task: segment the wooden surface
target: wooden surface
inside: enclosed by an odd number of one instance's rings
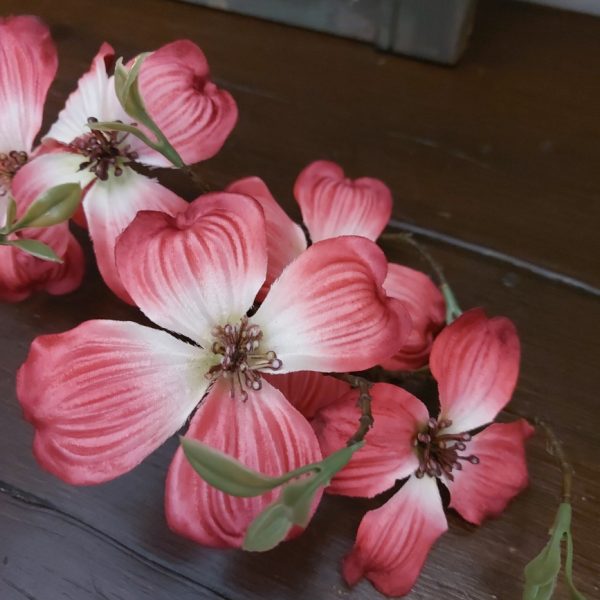
[[[370,46],[164,0],[97,1],[93,0],[1,0],[0,13],[39,13],[51,26],[60,54],[60,69],[48,101],[46,124],[51,121],[103,39],[113,43],[118,53],[129,56],[179,37],[190,37],[205,49],[217,80],[234,94],[240,106],[240,123],[222,153],[200,170],[217,187],[250,173],[262,176],[293,216],[299,216],[290,194],[295,176],[311,159],[328,158],[342,163],[350,174],[382,177],[392,188],[396,197],[395,216],[398,226],[424,228],[433,253],[443,264],[463,306],[485,305],[491,313],[507,315],[516,321],[523,340],[522,377],[511,409],[549,419],[564,442],[577,471],[574,489],[575,580],[588,599],[600,598],[600,399],[597,374],[600,355],[600,280],[598,231],[600,223],[600,79],[600,20],[516,3],[481,1],[473,40],[460,66],[450,69],[377,53]],[[63,331],[88,318],[142,319],[111,295],[91,264],[81,290],[62,299],[39,296],[21,304],[0,306],[0,599],[5,600],[134,600],[347,598],[357,600],[379,597],[367,582],[349,592],[337,570],[365,509],[374,503],[329,497],[304,536],[265,555],[203,549],[168,532],[162,513],[164,475],[176,445],[173,439],[134,471],[105,486],[70,488],[39,469],[30,452],[32,429],[22,420],[14,393],[14,375],[36,334]],[[450,530],[435,547],[410,598],[434,600],[520,599],[522,567],[542,548],[556,507],[561,477],[537,436],[529,446],[531,487],[510,506],[503,517],[476,529],[450,514]],[[196,196],[193,184],[179,173],[166,173],[163,180],[189,200]],[[556,598],[567,598],[561,587]]]

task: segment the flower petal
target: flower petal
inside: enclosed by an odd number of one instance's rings
[[[63,334],[41,336],[34,340],[28,357],[17,375],[17,393],[26,417],[35,427],[34,454],[44,468],[69,483],[89,484],[107,481],[132,469],[180,428],[201,398],[208,384],[205,375],[209,367],[203,350],[180,341],[166,333],[133,323],[97,320],[87,322]]]
[[[367,434],[365,446],[355,453],[347,466],[334,477],[327,492],[349,496],[372,497],[393,487],[397,481],[415,472],[419,465],[414,443],[416,433],[428,422],[429,414],[424,404],[402,388],[386,383],[378,383],[371,387],[373,427]],[[328,455],[343,447],[357,429],[361,413],[357,404],[358,392],[353,390],[334,403],[321,410],[312,422],[324,456]]]
[[[139,76],[139,88],[147,110],[150,115],[178,152],[186,164],[192,164],[212,157],[220,150],[236,123],[238,114],[236,103],[228,92],[219,88],[211,81],[208,63],[202,50],[190,40],[178,40],[162,47],[148,56],[142,65]],[[164,157],[139,150],[141,161],[154,166],[172,166]]]
[[[306,238],[300,226],[293,222],[273,197],[265,183],[259,177],[250,177],[234,182],[227,187],[226,191],[248,195],[258,201],[265,214],[268,263],[266,280],[258,295],[259,301],[264,299],[273,281],[279,277],[285,267],[303,252],[307,246]]]
[[[335,402],[349,392],[350,386],[346,383],[336,378],[311,371],[300,371],[284,374],[264,374],[265,379],[282,392],[288,401],[307,419],[312,419],[319,410]]]
[[[119,274],[133,300],[148,317],[160,326],[182,334],[207,347],[212,343],[211,331],[214,326],[237,322],[250,308],[265,278],[267,261],[263,212],[257,202],[248,197],[227,193],[214,193],[199,197],[175,218],[156,212],[141,212],[118,240],[116,254]]]
[[[482,309],[473,309],[466,312],[449,326],[444,329],[434,341],[430,358],[431,371],[438,383],[441,410],[440,418],[451,420],[453,424],[447,429],[447,433],[469,431],[492,421],[500,410],[509,402],[518,378],[520,354],[520,343],[514,324],[504,316],[488,319]]]
[[[303,220],[307,227],[313,242],[342,235],[357,235],[376,240],[389,221],[392,209],[392,196],[388,187],[378,179],[365,177],[354,180],[346,178],[343,169],[337,164],[327,161],[317,161],[312,163],[300,173],[294,187],[294,194],[302,212]]]
[[[134,219],[138,211],[147,210],[162,211],[169,215],[174,215],[186,209],[189,204],[153,179],[140,174],[128,167],[124,167],[121,175],[117,177],[112,175],[105,181],[97,180],[87,193],[83,201],[83,206],[90,235],[92,239],[98,267],[105,282],[117,296],[126,302],[133,302],[117,270],[115,262],[115,245],[118,237]]]
[[[524,442],[534,433],[534,429],[524,418],[509,424],[492,424],[474,437],[467,445],[467,452],[478,457],[480,463],[475,465],[467,461],[462,462],[462,470],[453,472],[454,481],[444,481],[451,493],[450,507],[456,510],[469,522],[480,525],[485,518],[499,516],[510,501],[527,487],[528,479]]]
[[[263,349],[274,351],[283,363],[280,373],[298,370],[310,370],[322,372],[342,372],[363,370],[371,367],[393,354],[401,347],[410,331],[410,319],[398,301],[388,298],[382,286],[387,272],[387,262],[383,253],[374,243],[364,238],[344,236],[314,244],[287,267],[273,284],[267,297],[253,318],[253,322],[260,325],[264,334],[262,344]]]
[[[412,330],[405,344],[396,355],[382,363],[383,367],[390,370],[416,370],[427,364],[434,336],[441,330],[445,322],[445,303],[441,292],[428,276],[420,272],[398,264],[390,263],[387,277],[383,284],[387,294],[391,297],[402,301],[410,316],[413,324]]]
[[[90,69],[79,79],[77,89],[71,93],[63,109],[59,114],[57,121],[53,124],[44,139],[53,139],[68,144],[76,138],[90,132],[86,122],[89,117],[94,117],[101,121],[113,119],[112,103],[107,100],[108,96],[115,94],[107,72],[114,60],[114,50],[109,44],[103,43],[93,60]]]
[[[350,585],[354,585],[363,577],[368,578],[379,591],[387,596],[405,596],[414,585],[431,548],[440,535],[447,531],[447,523],[435,478],[426,477],[419,479],[411,477],[401,489],[379,509],[367,513],[361,522],[353,550],[345,559],[343,567],[344,578]]]
[[[48,27],[34,16],[17,16],[0,19],[0,116],[0,153],[15,151],[30,152],[36,135],[41,125],[44,105],[48,89],[56,73],[58,62],[56,51]]]
[[[239,460],[248,467],[268,475],[279,475],[303,465],[321,460],[318,442],[307,421],[289,404],[280,392],[264,381],[261,391],[248,390],[247,400],[231,396],[229,382],[221,378],[215,384],[193,418],[186,436],[198,440]],[[179,447],[169,470],[165,497],[167,521],[172,530],[204,545],[216,547],[240,547],[247,529],[253,519],[278,496],[278,489],[255,498],[240,498],[227,495],[203,481],[194,471]]]

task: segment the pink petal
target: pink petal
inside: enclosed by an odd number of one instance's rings
[[[534,429],[524,418],[509,424],[492,424],[474,437],[467,445],[466,454],[478,456],[480,463],[475,465],[467,461],[462,462],[463,468],[459,471],[453,471],[454,481],[445,481],[451,493],[451,507],[458,511],[467,521],[479,525],[486,518],[499,516],[510,501],[527,487],[528,479],[524,442],[534,433]]]
[[[445,304],[442,294],[429,277],[420,272],[401,265],[390,263],[387,277],[383,285],[388,295],[403,302],[404,306],[408,311],[413,325],[412,330],[405,344],[396,355],[382,363],[383,367],[390,370],[416,370],[427,364],[434,336],[441,330],[445,323]]]
[[[7,246],[0,246],[0,301],[16,302],[23,300],[36,291],[45,291],[54,295],[61,295],[73,291],[79,287],[84,273],[84,256],[78,243],[69,231],[67,224],[61,224],[47,229],[27,230],[26,235],[18,236],[29,239],[37,239],[49,245],[63,260],[62,264],[47,261],[36,258],[16,248]]]
[[[428,553],[435,542],[448,528],[435,478],[426,477],[419,479],[411,477],[401,489],[379,509],[367,513],[361,522],[353,550],[346,558],[343,565],[343,574],[349,585],[354,585],[363,577],[368,578],[383,595],[396,597],[408,594],[417,580]]]
[[[192,164],[212,157],[220,150],[236,123],[238,114],[235,101],[227,91],[220,89],[211,81],[208,63],[202,50],[189,40],[178,40],[162,47],[146,58],[141,68],[139,78],[140,91],[149,114],[178,152],[186,164]],[[141,153],[141,161],[156,166],[172,166],[161,156]]]
[[[346,178],[343,169],[337,164],[327,161],[315,161],[300,173],[294,187],[294,194],[302,212],[303,220],[308,229],[313,242],[342,235],[357,235],[376,240],[389,221],[392,209],[392,196],[388,187],[381,180],[365,177],[354,180]]]
[[[162,211],[171,216],[186,209],[188,204],[168,189],[159,184],[157,180],[146,177],[128,167],[124,167],[122,175],[117,177],[109,177],[107,181],[96,180],[85,196],[83,206],[90,235],[92,239],[98,267],[105,282],[117,296],[126,302],[133,303],[127,289],[127,283],[122,281],[115,264],[115,246],[118,237],[134,219],[138,211],[147,210]]]
[[[44,105],[48,89],[56,73],[58,62],[56,51],[49,30],[38,18],[31,16],[0,18],[0,153],[6,153],[14,150],[30,152],[36,135],[41,125]]]
[[[185,210],[174,219],[163,213],[141,212],[119,239],[116,253],[118,269],[123,282],[134,301],[147,316],[160,326],[182,334],[208,348],[212,342],[212,327],[236,322],[249,310],[259,289],[264,281],[267,261],[263,214],[259,205],[251,198],[223,192],[208,194],[197,199]]]
[[[288,401],[307,419],[312,419],[318,411],[346,395],[351,388],[348,384],[333,377],[310,371],[299,371],[285,374],[264,374],[265,379],[282,392]]]
[[[492,421],[500,410],[509,402],[518,378],[520,355],[520,343],[514,324],[504,316],[488,319],[482,309],[472,309],[464,314],[441,332],[434,342],[430,359],[430,368],[438,383],[441,408],[440,418],[452,420],[452,424],[446,431],[451,432],[469,431]]]
[[[100,120],[112,120],[116,117],[111,109],[114,103],[107,100],[108,96],[114,95],[114,86],[109,82],[108,71],[114,60],[114,50],[109,44],[103,43],[93,60],[90,69],[79,79],[77,88],[68,98],[64,108],[59,114],[58,120],[52,125],[45,139],[50,138],[68,144],[78,137],[89,132],[86,121],[90,117],[94,117]]]
[[[303,465],[321,460],[318,443],[308,423],[286,400],[280,392],[264,381],[261,391],[248,390],[248,400],[230,396],[230,383],[221,378],[215,384],[193,418],[186,436],[198,440],[239,460],[248,467],[268,475],[279,475]],[[220,547],[241,547],[246,530],[255,517],[278,496],[279,489],[254,498],[239,498],[227,495],[206,483],[194,472],[179,447],[169,470],[166,487],[166,514],[169,526],[175,532],[207,546]]]
[[[427,409],[422,402],[403,389],[387,383],[377,383],[371,389],[374,426],[366,435],[366,445],[354,454],[347,466],[334,477],[327,492],[349,496],[372,497],[393,487],[397,481],[415,472],[419,465],[414,443],[416,434],[427,423],[429,416]],[[353,390],[334,403],[321,410],[312,422],[324,455],[328,455],[343,447],[357,429],[361,412],[357,406],[358,392]]]
[[[268,295],[252,320],[262,328],[264,334],[262,345],[265,351],[273,350],[283,362],[281,373],[298,370],[329,372],[357,371],[369,368],[393,354],[401,347],[410,331],[410,319],[397,301],[387,297],[382,285],[387,273],[387,262],[383,253],[374,243],[364,238],[345,236],[315,243],[285,269],[278,280],[274,282]]]
[[[226,191],[247,195],[252,197],[259,202],[265,214],[268,260],[266,280],[257,298],[262,301],[265,297],[273,281],[278,278],[284,268],[305,250],[307,246],[305,235],[301,228],[291,220],[272,195],[264,182],[259,177],[250,177],[236,181],[229,185]]]
[[[67,482],[77,484],[92,484],[109,480],[130,470],[180,428],[202,396],[208,384],[205,374],[208,368],[207,360],[202,350],[180,341],[166,333],[133,323],[100,320],[87,322],[63,334],[41,336],[34,340],[28,357],[17,375],[17,393],[26,417],[35,427],[34,454],[43,467]]]

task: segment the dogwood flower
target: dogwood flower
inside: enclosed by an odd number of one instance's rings
[[[26,198],[13,182],[26,163],[31,159],[34,141],[41,125],[46,94],[57,70],[57,55],[48,28],[35,17],[27,16],[0,18],[0,226],[4,226],[9,198],[14,196],[17,206],[17,216],[21,216],[36,197]],[[83,256],[79,245],[70,232],[65,222],[48,228],[30,228],[10,235],[9,239],[32,239],[40,241],[50,246],[63,262],[59,264],[36,258],[12,246],[0,245],[0,301],[22,301],[35,291],[42,290],[52,294],[63,294],[76,289],[81,281],[84,269]]]
[[[112,47],[104,43],[94,59],[91,68],[79,81],[77,90],[70,95],[64,108],[44,139],[43,152],[19,171],[14,183],[21,186],[23,195],[31,200],[49,187],[68,182],[78,182],[86,190],[82,205],[101,276],[114,293],[127,302],[132,300],[119,277],[115,264],[114,251],[116,239],[140,210],[159,210],[173,214],[185,209],[186,203],[155,180],[140,174],[131,167],[133,161],[150,166],[169,166],[165,158],[128,133],[90,130],[88,120],[133,122],[119,104],[114,88],[114,77],[109,75],[109,68],[115,59]],[[190,41],[180,40],[164,46],[146,58],[140,70],[139,86],[147,111],[185,161],[191,163],[209,158],[220,149],[237,121],[237,108],[233,98],[210,81],[208,64],[202,51]]]
[[[301,370],[336,371],[364,369],[379,362],[389,347],[401,345],[409,330],[408,316],[400,320],[396,301],[387,297],[382,286],[388,265],[382,252],[369,239],[347,236],[316,243],[287,266],[255,314],[247,315],[266,276],[267,262],[264,216],[258,202],[232,192],[203,195],[176,217],[160,212],[142,211],[120,237],[116,249],[118,272],[132,299],[153,322],[190,340],[186,342],[163,331],[127,322],[91,320],[66,333],[37,337],[18,375],[17,390],[26,417],[35,427],[34,453],[43,467],[66,481],[78,484],[100,483],[130,470],[191,419],[187,434],[242,461],[246,466],[272,476],[321,459],[317,438],[307,421],[263,375]],[[276,491],[257,498],[234,498],[216,490],[197,476],[179,448],[170,467],[166,487],[166,514],[171,529],[209,546],[240,546],[249,523],[274,499]]]
[[[346,177],[342,168],[333,162],[320,160],[309,164],[299,175],[294,186],[294,195],[300,207],[303,220],[312,242],[344,235],[359,235],[375,241],[387,225],[392,212],[392,196],[388,187],[378,179],[367,177],[352,180]],[[442,294],[427,275],[405,266],[390,263],[384,287],[389,295],[403,302],[413,321],[412,332],[404,347],[381,364],[385,368],[395,370],[414,370],[426,365],[434,336],[438,333],[445,323],[445,304]],[[292,221],[279,205],[264,182],[259,177],[249,177],[230,184],[228,191],[250,195],[260,203],[265,213],[267,225],[268,267],[267,278],[259,296],[263,298],[272,283],[286,266],[307,247],[307,241],[302,228]]]
[[[499,515],[511,499],[525,488],[528,480],[523,442],[533,433],[533,428],[523,419],[507,424],[494,423],[476,434],[471,433],[493,421],[497,414],[509,401],[517,381],[520,351],[518,336],[512,323],[506,318],[487,318],[480,308],[465,313],[443,331],[434,341],[430,359],[431,370],[438,383],[441,410],[437,418],[431,418],[424,404],[405,390],[386,383],[375,384],[371,389],[375,427],[366,435],[366,445],[354,455],[347,467],[336,475],[329,490],[333,494],[372,497],[393,487],[398,480],[408,477],[401,489],[380,508],[367,513],[359,526],[356,542],[343,567],[344,577],[351,586],[365,576],[383,593],[390,596],[406,595],[414,585],[431,546],[447,528],[438,481],[447,487],[451,496],[450,506],[471,523],[480,524],[486,517]],[[354,392],[322,410],[313,421],[324,455],[334,451],[353,428],[357,412]]]

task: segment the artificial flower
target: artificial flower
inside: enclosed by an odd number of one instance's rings
[[[82,205],[101,276],[113,292],[128,303],[132,301],[116,269],[114,254],[116,239],[140,210],[160,210],[173,215],[188,206],[183,200],[153,179],[139,173],[130,166],[134,162],[152,166],[167,166],[166,159],[130,134],[115,131],[105,132],[90,130],[88,120],[133,122],[119,104],[114,87],[114,77],[108,74],[114,59],[114,50],[107,44],[103,44],[93,61],[90,69],[79,81],[77,90],[70,95],[64,108],[44,139],[43,152],[18,172],[13,185],[22,187],[21,194],[31,200],[49,187],[68,182],[78,182],[86,190]],[[236,122],[237,110],[233,97],[210,82],[207,62],[201,50],[190,41],[180,40],[164,46],[145,59],[139,75],[139,86],[147,111],[185,161],[189,163],[209,158],[220,149]]]
[[[90,321],[64,334],[37,337],[17,379],[18,396],[27,418],[36,428],[34,452],[41,465],[70,483],[85,484],[104,482],[130,470],[191,418],[187,434],[240,460],[247,466],[272,476],[321,459],[318,441],[307,420],[261,375],[302,370],[339,371],[366,369],[380,361],[390,347],[399,346],[408,333],[408,316],[403,319],[382,286],[388,265],[379,247],[364,238],[346,236],[314,244],[285,269],[253,316],[246,316],[267,274],[267,259],[264,216],[259,204],[247,197],[226,192],[201,196],[179,215],[142,211],[120,237],[116,247],[118,272],[132,299],[153,322],[188,339],[191,343],[163,331],[127,322]],[[249,524],[274,498],[275,491],[256,498],[233,498],[212,487],[197,476],[179,448],[170,467],[166,487],[166,513],[170,528],[203,544],[214,546],[239,546]]]
[[[343,567],[345,579],[351,586],[366,576],[383,594],[402,597],[413,587],[431,546],[448,527],[437,482],[444,484],[450,492],[450,506],[471,523],[480,524],[486,517],[499,515],[511,499],[525,488],[528,480],[523,442],[533,433],[533,428],[523,419],[507,424],[495,423],[476,433],[472,432],[493,421],[499,411],[509,402],[518,377],[520,346],[514,325],[506,318],[488,318],[480,308],[465,313],[443,331],[434,341],[430,359],[431,370],[439,389],[440,412],[437,418],[431,418],[424,404],[405,390],[386,383],[375,384],[371,389],[374,427],[366,436],[366,444],[334,479],[329,491],[337,494],[372,497],[393,487],[397,481],[409,477],[399,491],[380,508],[367,513],[359,526],[356,542]],[[355,393],[349,393],[339,401],[323,409],[313,422],[325,456],[334,451],[353,429],[357,413]]]
[[[392,209],[392,196],[388,187],[378,179],[365,177],[354,180],[347,178],[342,168],[333,162],[320,160],[310,164],[299,174],[294,187],[294,195],[300,207],[304,223],[313,242],[344,235],[358,235],[375,241],[389,222]],[[427,275],[405,266],[390,263],[387,277],[384,286],[388,295],[403,302],[413,321],[413,330],[406,344],[394,355],[390,355],[382,364],[385,368],[395,370],[414,370],[426,366],[433,339],[445,323],[445,304],[442,294]],[[265,213],[267,228],[268,269],[266,281],[259,295],[260,300],[267,292],[270,285],[287,265],[307,247],[307,240],[302,230],[281,208],[263,181],[257,177],[249,177],[229,184],[228,191],[250,195],[260,203]]]
[[[46,94],[57,70],[57,54],[48,29],[38,18],[30,16],[0,18],[0,154],[0,226],[4,225],[9,198],[14,196],[17,206],[17,217],[22,215],[36,197],[25,198],[18,186],[13,185],[14,179],[31,157],[35,138],[41,125]],[[51,247],[63,262],[59,264],[40,259],[9,245],[0,245],[0,300],[13,302],[23,300],[39,289],[52,294],[63,294],[74,290],[79,286],[84,272],[83,254],[78,243],[69,231],[67,223],[63,223],[47,228],[29,228],[10,235],[8,240],[23,239],[33,239],[44,243]]]

